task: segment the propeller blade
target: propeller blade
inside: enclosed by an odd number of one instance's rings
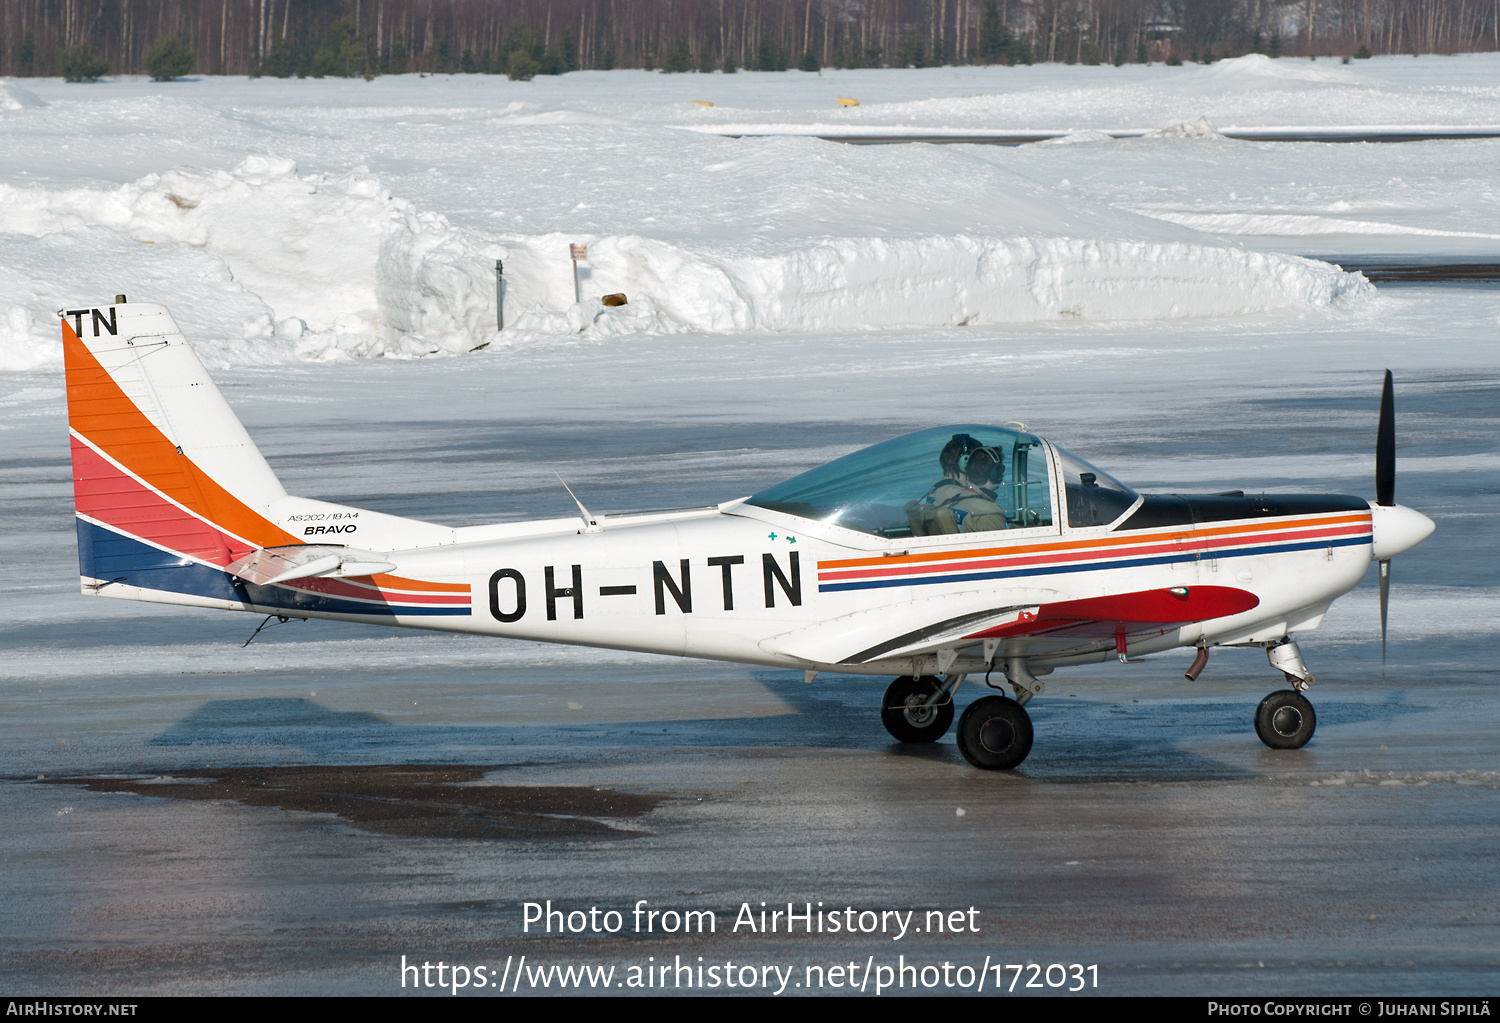
[[[1394,506],[1395,440],[1393,382],[1391,370],[1386,370],[1378,423],[1376,453],[1376,480],[1377,504],[1383,506]]]
[[[1386,658],[1386,645],[1388,610],[1390,586],[1390,560],[1379,561],[1379,593],[1382,647],[1382,662],[1384,665]]]

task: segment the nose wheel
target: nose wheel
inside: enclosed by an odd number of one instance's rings
[[[954,719],[952,694],[944,688],[937,678],[930,676],[913,677],[904,676],[896,679],[889,686],[882,701],[881,720],[890,734],[899,741],[911,743],[936,741],[946,734]]]
[[[1294,690],[1283,690],[1272,693],[1262,700],[1255,713],[1255,727],[1257,735],[1265,745],[1273,749],[1297,749],[1305,745],[1313,735],[1316,725],[1316,716],[1312,705],[1301,693]]]

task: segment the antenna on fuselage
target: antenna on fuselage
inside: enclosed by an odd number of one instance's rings
[[[560,475],[554,469],[554,474],[577,505],[586,524],[585,532],[602,532],[603,528],[592,514],[577,497]]]

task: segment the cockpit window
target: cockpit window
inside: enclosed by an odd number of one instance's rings
[[[1075,528],[1107,525],[1120,517],[1138,500],[1138,494],[1109,475],[1054,444],[1053,449],[1058,459],[1059,471],[1063,483],[1069,526]]]
[[[984,426],[954,426],[921,431],[866,448],[814,469],[752,496],[749,504],[879,536],[891,538],[977,532],[1052,525],[1047,458],[1039,438],[1016,430]]]

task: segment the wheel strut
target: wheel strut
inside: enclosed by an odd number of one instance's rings
[[[1024,707],[1033,696],[1040,695],[1046,686],[1031,673],[1025,657],[1013,655],[1007,658],[1005,669],[1007,679],[1015,694],[1015,702]]]
[[[1295,691],[1300,692],[1311,686],[1315,681],[1315,676],[1306,666],[1296,642],[1288,638],[1283,639],[1267,646],[1266,651],[1269,663],[1273,669],[1281,671]]]

